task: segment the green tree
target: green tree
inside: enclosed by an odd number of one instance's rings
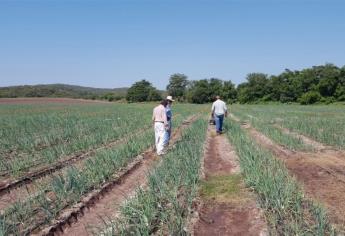
[[[237,92],[234,85],[231,81],[223,81],[220,79],[214,78],[209,79],[205,79],[196,81],[192,81],[189,85],[187,91],[187,101],[194,103],[208,103],[214,101],[216,95],[220,95],[222,99],[230,103],[236,101]]]
[[[271,76],[269,80],[268,87],[269,93],[268,98],[272,101],[279,101],[283,103],[296,101],[298,96],[298,93],[295,87],[296,87],[296,83],[295,79],[298,75],[297,71],[294,72],[287,69],[286,69],[283,73],[277,76]]]
[[[136,82],[128,89],[126,99],[129,102],[138,102],[153,101],[157,101],[161,99],[162,99],[161,96],[157,90],[157,89],[152,86],[151,83],[145,80],[141,80],[141,81]]]
[[[325,97],[328,97],[333,96],[337,88],[338,83],[340,82],[339,79],[341,72],[341,70],[337,67],[332,64],[325,64],[327,65],[319,67],[318,75],[320,78],[320,80],[318,84],[318,89],[321,95]]]
[[[147,101],[157,101],[162,100],[162,97],[158,90],[154,88],[151,88],[148,96]]]
[[[299,99],[300,104],[304,105],[313,104],[321,100],[322,97],[321,96],[319,93],[320,92],[314,91],[310,91],[302,95],[302,97],[300,98]]]
[[[203,79],[203,80],[194,81],[190,82],[187,94],[187,100],[192,103],[196,103],[200,104],[209,102],[210,100],[210,93],[209,84],[207,79]]]
[[[237,91],[234,84],[230,81],[224,81],[223,84],[223,86],[220,93],[221,98],[223,98],[226,102],[231,104],[235,102],[236,102],[237,98]]]
[[[267,95],[269,94],[269,80],[266,74],[258,73],[252,73],[247,75],[247,82],[242,84],[238,86],[239,100],[242,103],[250,103],[261,100]]]
[[[171,75],[169,79],[169,85],[168,83],[167,88],[169,95],[170,95],[179,100],[183,100],[185,96],[186,90],[186,88],[188,84],[187,76],[183,74],[176,73],[176,74]]]
[[[220,95],[222,95],[221,94],[223,90],[223,81],[217,78],[211,78],[208,80],[209,84],[209,91],[210,89],[209,95],[211,100],[213,100],[215,96]]]
[[[242,83],[238,85],[237,90],[237,95],[238,93],[237,99],[239,102],[243,104],[244,103],[248,103],[252,101],[252,98],[250,96],[248,83]]]
[[[345,66],[340,69],[340,72],[338,84],[335,92],[335,96],[338,101],[345,101]]]

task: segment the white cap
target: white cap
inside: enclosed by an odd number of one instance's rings
[[[171,98],[173,97],[169,95],[169,97],[168,95],[166,99],[170,101],[176,101]]]

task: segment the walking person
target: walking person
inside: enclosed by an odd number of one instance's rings
[[[227,117],[227,107],[225,102],[220,99],[220,96],[216,96],[216,100],[212,105],[212,112],[211,114],[215,121],[216,125],[216,130],[217,134],[221,134],[222,132],[223,122],[224,116]]]
[[[164,138],[166,131],[168,127],[168,123],[165,109],[168,103],[168,101],[166,100],[162,100],[160,104],[153,109],[153,115],[152,120],[154,124],[155,139],[155,143],[156,149],[158,155],[162,155],[166,153],[163,152],[164,146]]]
[[[169,143],[171,137],[172,125],[172,112],[171,108],[172,104],[175,100],[173,100],[172,96],[167,96],[167,98],[166,99],[168,104],[167,105],[165,109],[166,111],[167,120],[168,124],[167,130],[166,130],[164,138],[164,146],[167,146]]]

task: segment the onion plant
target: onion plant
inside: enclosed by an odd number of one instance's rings
[[[200,119],[185,130],[181,141],[177,143],[170,153],[169,153],[162,159],[162,163],[148,175],[148,185],[146,189],[139,188],[136,193],[135,197],[130,199],[121,207],[121,215],[119,219],[109,221],[101,231],[97,233],[104,235],[150,235],[155,233],[166,235],[186,235],[186,220],[191,210],[192,202],[197,193],[197,187],[199,179],[200,159],[203,154],[203,145],[205,138],[207,121]]]
[[[259,197],[261,206],[265,211],[266,217],[270,226],[271,234],[276,235],[331,235],[335,234],[334,230],[329,221],[322,206],[316,204],[310,200],[304,197],[303,191],[294,178],[290,176],[286,168],[282,162],[274,157],[271,152],[260,147],[244,132],[236,122],[227,120],[226,125],[228,132],[227,134],[230,140],[235,147],[239,158],[241,168],[247,185],[251,188],[255,190]]]
[[[21,112],[27,109],[20,105],[15,109],[11,106],[0,107],[0,111],[6,111],[0,114],[0,121],[2,125],[0,128],[0,178],[16,177],[22,175],[36,167],[44,165],[48,165],[66,157],[90,150],[127,136],[132,133],[150,127],[153,104],[88,104],[63,106],[54,104],[56,105],[28,105],[33,110],[40,106],[40,112]],[[174,112],[180,114],[184,117],[201,109],[201,106],[185,105],[178,105],[174,107]]]
[[[17,231],[21,234],[30,232],[31,228],[47,223],[58,215],[61,210],[68,206],[72,205],[79,201],[82,196],[100,186],[107,181],[116,177],[116,172],[127,165],[133,158],[148,148],[153,145],[153,130],[148,130],[131,139],[126,143],[113,147],[97,150],[91,157],[87,159],[81,164],[70,167],[58,174],[53,175],[44,182],[39,182],[38,189],[32,197],[16,202],[8,208],[0,215],[0,219],[7,224],[5,228],[9,230],[7,234],[16,234]],[[176,116],[174,122],[175,126],[179,126],[186,117],[180,116]]]
[[[278,125],[304,135],[322,143],[336,147],[341,149],[345,149],[345,111],[341,105],[321,105],[311,106],[289,105],[276,105],[272,104],[270,105],[235,105],[232,107],[232,111],[243,120],[249,119],[254,116],[259,121],[261,121],[266,127],[273,128],[269,125]]]

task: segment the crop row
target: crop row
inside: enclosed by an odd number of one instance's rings
[[[133,105],[101,106],[102,110],[98,107],[92,107],[87,109],[83,107],[68,113],[51,113],[35,115],[10,119],[2,117],[5,125],[0,130],[0,142],[2,146],[0,155],[0,175],[5,176],[17,176],[33,167],[53,163],[67,156],[80,152],[84,152],[126,136],[136,131],[150,126],[152,104],[146,104],[142,105]],[[178,112],[183,116],[199,110],[200,106],[194,106],[188,109],[183,106],[177,106],[176,113]],[[36,150],[35,139],[36,132],[40,132],[40,135],[46,140],[43,148]],[[8,145],[15,149],[12,153],[13,158],[8,158]],[[90,117],[86,115],[88,110],[95,111],[96,117]],[[15,136],[17,136],[22,132],[21,138],[16,142]],[[13,147],[16,145],[22,147],[17,150]],[[19,141],[25,139],[25,142]]]
[[[93,118],[82,118],[77,114],[71,114],[65,117],[63,114],[52,114],[48,113],[40,116],[26,117],[8,119],[4,122],[5,126],[7,121],[12,123],[11,128],[1,127],[1,135],[2,153],[0,160],[0,168],[2,173],[10,173],[13,175],[17,175],[32,166],[52,163],[62,157],[81,151],[90,149],[121,137],[136,129],[141,129],[136,124],[141,122],[149,124],[150,116],[149,112],[141,117],[135,116],[133,112],[122,113],[119,119],[110,119],[101,117]],[[14,151],[13,158],[7,158],[6,152],[8,144],[10,146],[16,145],[25,146],[26,153]],[[34,131],[45,135],[45,147],[39,150],[35,150],[36,137]],[[22,124],[17,120],[26,121]],[[58,128],[47,127],[53,125]],[[115,115],[109,113],[109,117]]]
[[[315,235],[327,235],[334,234],[334,230],[329,222],[324,209],[310,200],[305,198],[302,190],[294,178],[290,177],[289,173],[283,163],[274,157],[270,151],[263,149],[254,142],[241,128],[237,123],[233,122],[227,121],[226,126],[228,130],[228,137],[235,147],[240,160],[241,168],[247,185],[255,190],[259,197],[261,206],[265,211],[268,222],[271,230],[271,234],[276,235],[304,235],[308,234]]]
[[[245,119],[254,117],[266,124],[276,124],[296,132],[307,136],[322,143],[344,149],[345,147],[345,136],[343,135],[345,132],[345,111],[342,106],[337,105],[321,106],[308,106],[286,105],[235,105],[231,111]]]
[[[5,234],[20,234],[27,233],[36,228],[48,222],[57,216],[61,210],[67,206],[72,205],[79,201],[82,196],[101,185],[108,180],[120,169],[128,164],[136,156],[152,145],[154,139],[152,130],[148,130],[128,141],[127,143],[119,145],[113,148],[99,150],[94,153],[94,155],[86,160],[81,164],[70,167],[58,174],[53,175],[45,181],[37,183],[35,194],[26,199],[17,201],[11,206],[1,215],[2,229]],[[179,117],[175,119],[175,125],[181,125],[183,117]]]
[[[279,144],[287,147],[288,149],[296,151],[312,151],[313,149],[312,147],[304,143],[302,139],[289,134],[283,132],[280,128],[275,126],[274,123],[264,121],[255,116],[247,115],[243,113],[237,111],[233,113],[240,118],[241,122],[249,122],[251,126],[252,126],[274,141]]]
[[[15,151],[19,153],[23,151],[29,153],[37,149],[48,146],[57,142],[57,141],[61,142],[80,135],[89,134],[84,132],[90,130],[90,133],[99,130],[105,130],[104,125],[108,129],[112,130],[125,124],[128,119],[132,120],[139,117],[134,115],[137,111],[141,112],[148,121],[150,117],[150,112],[143,109],[120,106],[103,106],[104,112],[98,111],[99,107],[92,106],[85,110],[84,106],[79,109],[74,109],[56,112],[48,112],[41,114],[35,114],[24,116],[1,116],[2,127],[0,135],[1,145],[2,149],[11,152]],[[97,116],[91,116],[91,113],[95,113]]]
[[[106,235],[149,235],[153,234],[166,235],[186,235],[186,220],[191,210],[193,200],[197,193],[197,188],[199,179],[200,163],[200,159],[203,153],[203,144],[205,140],[206,128],[207,123],[204,119],[200,119],[183,132],[182,140],[176,144],[172,151],[163,158],[162,163],[153,170],[149,175],[148,185],[145,189],[141,188],[137,190],[136,195],[125,203],[121,209],[121,215],[119,219],[114,219],[106,223],[104,229],[99,232],[99,234]]]

